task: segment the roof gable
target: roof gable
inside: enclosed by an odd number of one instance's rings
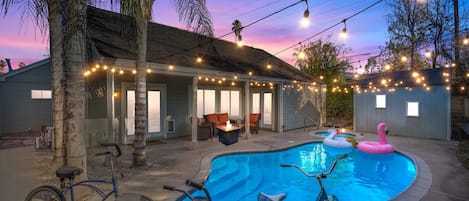
[[[32,70],[47,64],[48,63],[50,63],[50,58],[46,58],[46,59],[41,60],[23,67],[9,72],[0,76],[0,81],[6,81],[6,79],[13,77],[18,75]]]

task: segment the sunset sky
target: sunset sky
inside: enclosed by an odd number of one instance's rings
[[[241,34],[246,45],[263,49],[293,65],[295,59],[292,55],[295,48],[290,49],[279,54],[277,53],[310,37],[337,23],[376,2],[378,0],[309,0],[310,20],[310,25],[306,28],[301,27],[299,22],[307,5],[303,2],[298,4],[243,30]],[[49,53],[48,46],[48,37],[43,37],[33,24],[31,19],[21,22],[20,18],[21,14],[17,7],[11,7],[7,16],[0,18],[0,59],[10,58],[15,69],[19,62],[31,63],[47,57]],[[349,55],[368,53],[376,55],[379,47],[384,45],[387,35],[387,25],[384,15],[389,12],[384,1],[347,21],[348,38],[344,40],[339,38],[339,34],[343,27],[343,23],[317,37],[313,37],[310,41],[324,37],[331,36],[331,40],[342,43],[353,51]],[[232,22],[238,18],[244,26],[292,4],[298,0],[236,0],[207,0],[207,5],[212,17],[216,37],[231,32]],[[185,29],[185,25],[179,22],[176,10],[171,0],[158,0],[153,6],[153,22]],[[349,59],[353,61],[361,60],[359,64],[366,65],[366,58],[370,55],[356,56]],[[230,34],[222,39],[234,42],[234,34]],[[103,4],[101,7],[110,7]]]

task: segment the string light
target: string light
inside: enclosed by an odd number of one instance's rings
[[[111,71],[113,73],[115,73],[116,69],[114,68],[112,68]]]
[[[174,68],[174,66],[170,64],[169,66],[169,70],[173,70]]]
[[[305,0],[306,6],[307,4],[307,9],[304,11],[303,16],[303,17],[300,22],[301,27],[308,27],[310,23],[309,20],[309,6],[307,0]]]
[[[151,73],[153,71],[149,68],[147,68],[147,73]]]
[[[132,70],[132,74],[136,74],[136,70],[134,70],[136,69]]]
[[[391,65],[389,64],[385,64],[385,70],[387,71],[391,70]]]
[[[468,38],[464,38],[463,41],[463,45],[469,45],[469,39]]]
[[[107,70],[108,68],[107,64],[106,66],[105,64],[103,67],[103,70]]]
[[[201,63],[203,61],[201,57],[199,56],[197,56],[197,60],[196,58],[197,63]]]
[[[401,59],[402,62],[407,62],[408,58],[406,56],[402,56]]]
[[[125,72],[121,69],[119,72],[120,75],[123,75],[124,73]]]
[[[298,59],[303,60],[306,58],[306,55],[304,51],[302,50],[298,53],[298,57],[297,55]]]
[[[348,37],[346,25],[346,19],[345,19],[342,21],[344,25],[344,27],[341,32],[340,35],[340,36],[342,39],[346,39]]]
[[[426,50],[425,55],[425,57],[430,58],[431,58],[432,54],[429,50]]]
[[[237,42],[236,42],[238,47],[243,47],[244,45],[244,41],[243,43],[242,36],[240,35],[239,34],[237,38]]]

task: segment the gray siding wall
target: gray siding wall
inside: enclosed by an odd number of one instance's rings
[[[446,91],[444,86],[432,86],[431,90],[427,91],[422,88],[415,88],[411,91],[401,88],[397,88],[395,92],[366,93],[354,94],[354,111],[355,131],[362,132],[376,133],[376,127],[378,123],[385,122],[389,129],[389,134],[394,135],[435,139],[448,139],[450,128],[450,92]],[[406,117],[408,101],[419,102],[419,117]],[[376,94],[386,94],[386,109],[376,109]]]
[[[297,91],[296,88],[286,88],[283,92],[283,122],[284,130],[289,130],[301,128],[315,125],[319,124],[320,120],[320,113],[318,109],[319,102],[318,95],[320,93],[313,92],[307,89]]]
[[[42,125],[52,126],[52,103],[51,99],[42,100],[31,100],[31,90],[51,90],[50,68],[49,63],[43,65],[7,78],[5,82],[0,82],[0,96],[2,100],[0,103],[0,134],[28,132],[28,130],[36,132],[40,131],[41,124]]]

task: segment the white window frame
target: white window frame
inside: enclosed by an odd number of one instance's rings
[[[43,99],[41,100],[48,99],[52,99],[52,91],[50,90],[36,90],[32,89],[31,92],[31,99],[34,100],[38,100]]]
[[[384,94],[377,94],[375,99],[376,101],[376,109],[386,109],[386,95]]]
[[[408,101],[406,105],[406,116],[409,117],[419,117],[419,102],[415,101]]]
[[[223,112],[221,110],[222,103],[221,99],[221,95],[222,91],[228,91],[229,96],[228,99],[228,106],[229,110],[228,113],[230,117],[240,117],[241,115],[241,90],[235,89],[220,89],[220,93],[219,100],[220,98],[219,104],[220,108],[219,112]],[[233,115],[233,110],[232,103],[234,99],[232,98],[233,92],[237,92],[238,94],[237,103],[238,101],[238,108],[237,115]]]

